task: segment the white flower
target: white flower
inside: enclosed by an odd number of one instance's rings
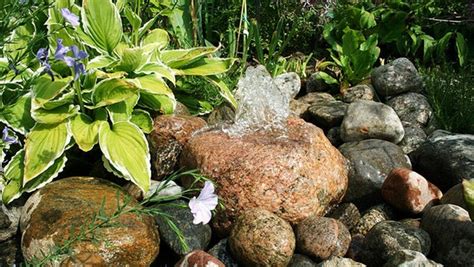
[[[218,203],[218,196],[214,193],[215,189],[213,183],[209,181],[206,181],[203,188],[200,193],[198,197],[194,197],[189,201],[189,206],[194,217],[193,224],[197,224],[201,223],[206,224],[210,221],[212,216],[211,211],[215,209]]]

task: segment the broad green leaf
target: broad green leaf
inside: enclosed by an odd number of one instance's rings
[[[136,105],[138,101],[139,97],[138,95],[134,95],[124,101],[107,106],[106,108],[110,116],[112,123],[115,123],[123,121],[129,121],[131,118],[133,110]]]
[[[53,165],[55,160],[63,154],[66,147],[69,144],[71,137],[69,130],[68,121],[56,124],[36,124],[27,136],[25,144],[25,159],[24,178],[22,184],[25,185]]]
[[[64,91],[63,91],[61,95],[57,96],[56,98],[44,103],[42,107],[46,110],[51,110],[59,107],[65,105],[74,103],[75,91],[71,88],[69,88]],[[40,107],[34,103],[36,102],[32,102],[32,109],[34,110]]]
[[[29,182],[25,185],[24,186],[22,190],[26,192],[32,192],[38,189],[43,187],[57,177],[60,172],[62,172],[66,164],[67,160],[67,159],[65,155],[64,155],[59,158],[55,160],[53,165],[52,165],[44,172]]]
[[[428,35],[422,35],[421,38],[423,41],[423,60],[426,61],[430,59],[431,59],[432,53],[432,51],[436,43],[436,40],[432,37]]]
[[[142,48],[124,48],[121,52],[120,50],[121,59],[118,64],[114,69],[121,71],[122,71],[129,72],[127,73],[133,72],[143,66],[147,61],[149,57]]]
[[[174,111],[176,106],[176,101],[174,97],[174,96],[159,95],[144,93],[144,92],[140,94],[140,99],[139,104],[144,107],[152,110],[159,111],[164,114],[173,114]]]
[[[231,91],[225,83],[217,77],[215,76],[205,76],[204,78],[219,88],[219,92],[222,97],[235,108],[237,108],[237,102],[234,97]]]
[[[439,40],[438,41],[436,45],[436,49],[437,57],[440,58],[440,59],[445,57],[447,48],[448,48],[449,42],[453,34],[453,32],[448,32]]]
[[[71,129],[72,135],[75,141],[79,147],[82,151],[87,152],[91,150],[94,146],[94,145],[98,143],[98,135],[100,124],[104,121],[93,121],[88,115],[81,113],[74,117],[71,121]]]
[[[130,180],[121,173],[116,169],[112,166],[112,165],[103,154],[101,158],[102,159],[103,165],[106,170],[111,173],[118,177],[122,178],[126,180]]]
[[[316,73],[316,79],[322,80],[327,84],[338,84],[338,81],[334,78],[328,74],[324,72],[320,71]]]
[[[119,11],[118,10],[111,0],[83,0],[81,13],[82,21],[85,33],[90,36],[98,48],[112,55],[113,50],[117,46],[121,39],[123,34],[122,27],[122,23]]]
[[[164,30],[160,29],[155,29],[151,31],[150,31],[144,39],[143,42],[143,46],[146,46],[151,45],[156,48],[156,49],[161,50],[167,47],[169,43],[170,39],[168,32]]]
[[[143,192],[147,192],[149,190],[151,175],[151,169],[149,149],[146,137],[140,129],[132,123],[128,122],[121,122],[114,124],[111,129],[108,123],[102,123],[99,132],[99,144],[102,152],[109,162],[115,168],[127,178],[133,181]]]
[[[56,124],[62,122],[67,119],[76,115],[79,110],[79,106],[70,104],[72,105],[65,105],[49,110],[43,109],[41,108],[37,109],[33,109],[31,115],[38,123],[47,124]]]
[[[56,79],[53,82],[49,76],[40,76],[32,87],[33,95],[33,105],[37,107],[44,107],[45,103],[53,99],[59,95],[67,88],[68,88],[70,83],[72,79],[71,77],[63,79]]]
[[[7,58],[1,57],[0,60],[0,71],[7,70],[9,69],[9,63]]]
[[[122,101],[137,94],[138,88],[134,84],[127,81],[123,79],[112,78],[99,82],[95,87],[92,95],[92,99],[94,104],[94,108],[105,106],[117,103]]]
[[[134,12],[133,11],[130,7],[126,6],[124,10],[124,12],[125,16],[132,27],[132,28],[134,32],[138,32],[139,27],[141,26],[142,22],[141,18]]]
[[[464,37],[461,33],[456,33],[456,46],[458,58],[460,66],[464,66],[465,63],[468,55],[468,47]]]
[[[362,9],[360,12],[360,22],[359,22],[362,29],[368,29],[373,27],[376,26],[376,23],[374,15],[370,12],[366,11]]]
[[[108,67],[117,62],[117,60],[109,56],[103,55],[99,56],[98,56],[89,61],[86,68],[88,70],[98,68],[103,68]]]
[[[137,73],[144,74],[156,74],[167,79],[173,83],[174,85],[176,82],[175,73],[172,69],[165,65],[159,62],[151,62],[153,63],[148,63],[141,67],[137,72]]]
[[[179,69],[175,69],[176,75],[191,75],[200,76],[215,75],[223,73],[228,71],[231,67],[235,61],[234,59],[210,58],[203,58],[198,61],[190,65],[186,65],[185,67]]]
[[[155,16],[155,17],[151,19],[142,26],[139,30],[139,37],[140,39],[150,30],[153,25],[160,17],[161,16]]]
[[[144,132],[148,134],[153,130],[153,121],[150,115],[147,111],[139,109],[135,109],[132,114],[131,119],[130,121],[136,125]]]
[[[128,80],[133,83],[139,88],[143,91],[152,94],[160,94],[169,96],[173,95],[173,93],[166,83],[159,75],[155,74],[151,74],[139,77],[138,77],[134,79]]]
[[[0,116],[0,120],[9,126],[16,131],[24,135],[34,126],[35,122],[31,116],[31,96],[29,93],[22,96],[13,104],[6,107],[1,111]]]
[[[183,67],[187,65],[191,64],[205,56],[216,52],[219,49],[215,47],[196,47],[198,48],[186,49],[170,50],[162,51],[160,57],[163,62],[170,67],[174,69]]]
[[[463,185],[464,199],[466,203],[468,210],[472,219],[474,219],[474,180],[472,179],[470,180],[463,180],[462,185]]]

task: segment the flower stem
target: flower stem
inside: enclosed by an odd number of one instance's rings
[[[84,106],[81,92],[80,83],[79,79],[78,79],[74,81],[74,89],[78,98],[79,103],[80,107],[80,111],[83,113],[85,113],[85,109]]]

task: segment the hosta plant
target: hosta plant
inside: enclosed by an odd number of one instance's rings
[[[83,0],[81,7],[68,0],[56,0],[48,11],[48,32],[49,46],[36,51],[37,68],[25,68],[19,76],[16,70],[3,66],[8,71],[2,83],[7,91],[17,88],[24,93],[13,97],[0,109],[0,120],[18,133],[25,136],[24,147],[11,158],[4,170],[4,186],[2,198],[6,204],[26,192],[30,192],[48,183],[62,171],[67,161],[65,151],[76,145],[83,151],[88,152],[96,145],[100,147],[104,166],[116,175],[132,181],[145,192],[149,190],[151,175],[149,146],[145,134],[152,130],[151,112],[172,113],[176,103],[172,89],[176,81],[176,76],[185,75],[206,76],[209,81],[219,85],[219,80],[214,76],[225,72],[231,67],[233,60],[211,57],[218,49],[214,47],[168,50],[169,38],[167,31],[160,29],[152,29],[153,21],[142,24],[140,17],[122,0],[115,4],[110,0]],[[234,104],[232,96],[228,91],[223,91],[224,97]],[[132,29],[122,26],[122,17],[127,19]]]

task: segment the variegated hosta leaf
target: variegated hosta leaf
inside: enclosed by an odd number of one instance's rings
[[[95,47],[110,54],[111,56],[114,49],[120,41],[123,34],[121,17],[118,10],[111,0],[83,0],[82,3],[81,18],[83,27],[86,34],[91,38],[94,43]]]
[[[159,111],[164,114],[171,114],[174,112],[176,105],[176,101],[174,95],[170,96],[153,94],[150,94],[143,92],[140,95],[139,105],[146,108],[157,111]]]
[[[155,74],[165,78],[172,82],[174,85],[176,82],[175,74],[174,70],[163,64],[159,62],[152,62],[146,64],[137,71],[136,73],[141,74]]]
[[[117,62],[117,59],[115,59],[112,57],[104,55],[99,55],[101,56],[98,56],[89,61],[86,67],[87,70],[101,68],[109,67]]]
[[[110,116],[112,123],[115,123],[123,121],[129,121],[131,118],[134,107],[136,106],[139,98],[137,94],[121,102],[111,105],[107,106],[106,108]]]
[[[96,108],[113,104],[123,101],[133,96],[138,94],[138,87],[134,86],[136,85],[123,79],[113,78],[111,79],[103,80],[96,85],[93,91],[92,100],[94,104],[93,108]]]
[[[170,39],[169,35],[167,31],[162,29],[155,29],[151,31],[150,31],[144,39],[142,45],[143,46],[145,47],[150,46],[154,49],[162,50],[168,46]]]
[[[4,203],[8,203],[14,200],[20,196],[24,192],[31,192],[42,187],[53,180],[64,169],[67,159],[65,156],[63,156],[54,161],[54,163],[44,172],[28,183],[24,186],[22,186],[23,182],[22,182],[24,174],[24,167],[25,151],[22,149],[13,157],[5,168],[5,176],[7,183],[3,191],[2,195],[2,199]]]
[[[57,79],[52,81],[50,77],[46,76],[40,76],[32,87],[33,95],[33,104],[34,108],[40,107],[43,108],[46,103],[52,100],[60,95],[68,87],[73,77],[69,77],[64,79]]]
[[[153,74],[148,74],[150,75],[141,76],[133,79],[127,80],[133,83],[144,92],[152,94],[160,94],[170,96],[174,95],[173,94],[172,90],[170,89],[166,83],[159,75]]]
[[[98,143],[98,136],[100,125],[103,121],[93,121],[90,117],[82,113],[77,114],[71,121],[71,131],[74,139],[80,149],[86,152],[90,151],[94,146],[94,145]]]
[[[203,58],[193,63],[179,68],[174,68],[176,75],[185,75],[204,76],[221,74],[228,71],[231,67],[235,61],[235,59],[210,58],[209,58]]]
[[[148,134],[153,130],[153,121],[150,115],[147,111],[139,109],[134,109],[130,121],[139,127],[144,132]]]
[[[16,131],[24,135],[35,125],[35,122],[31,116],[31,96],[29,93],[22,96],[13,104],[4,108],[0,115],[0,120]]]
[[[150,155],[147,141],[144,134],[137,126],[130,122],[120,122],[115,124],[110,128],[109,124],[105,123],[101,124],[99,132],[99,144],[103,154],[114,168],[116,169],[128,179],[132,180],[143,192],[147,192],[149,190],[151,175]]]
[[[67,120],[57,124],[41,124],[39,123],[35,125],[27,136],[25,144],[25,170],[23,184],[24,185],[48,169],[52,164],[53,166],[55,160],[62,156],[66,147],[69,143],[71,138],[69,127],[69,121]]]
[[[133,72],[143,66],[151,55],[151,53],[145,53],[144,49],[140,48],[126,48],[120,51],[120,56],[121,58],[117,66],[114,67],[115,70],[123,71],[128,72]]]
[[[216,52],[219,49],[215,47],[198,47],[190,49],[166,50],[161,52],[160,57],[163,63],[174,69],[178,69],[187,65],[191,64],[205,56]]]
[[[65,105],[49,110],[44,109],[40,108],[38,109],[33,109],[31,113],[32,117],[34,118],[36,122],[44,124],[53,124],[60,123],[67,119],[76,115],[79,111],[79,106],[71,105]]]
[[[101,160],[102,158],[103,165],[106,170],[111,173],[118,177],[126,179],[127,180],[131,180],[127,178],[121,173],[111,165],[111,164],[107,159],[106,157],[102,155]]]

